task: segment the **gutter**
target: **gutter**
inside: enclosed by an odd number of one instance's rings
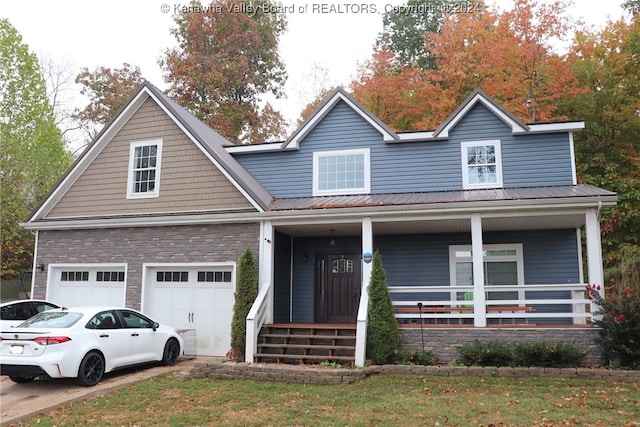
[[[378,205],[351,207],[339,207],[239,213],[241,212],[198,214],[141,216],[100,218],[71,218],[22,223],[19,225],[30,230],[56,230],[79,229],[114,228],[165,226],[241,223],[259,222],[267,220],[278,221],[311,221],[316,223],[336,219],[353,219],[365,216],[376,218],[386,217],[429,216],[463,216],[472,213],[484,214],[489,213],[538,212],[543,215],[545,211],[572,213],[582,212],[584,209],[596,207],[600,210],[604,206],[615,206],[616,196],[604,197],[586,197],[579,201],[574,198],[513,200],[508,203],[503,200],[497,201],[462,202],[404,205]]]

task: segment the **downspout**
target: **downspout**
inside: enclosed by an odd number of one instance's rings
[[[33,257],[32,272],[31,284],[30,297],[33,298],[34,296],[35,285],[36,275],[37,257],[39,238],[39,230],[31,231],[31,232],[35,237],[34,253]],[[47,288],[47,294],[48,292],[48,286]],[[49,297],[46,294],[45,297]]]

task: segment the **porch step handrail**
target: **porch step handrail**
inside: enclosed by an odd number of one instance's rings
[[[369,301],[368,286],[362,285],[361,294],[357,315],[356,332],[356,340],[355,363],[355,367],[362,367],[365,365],[366,357],[366,340],[367,332],[368,310]]]
[[[268,298],[266,297],[270,294],[271,283],[264,283],[261,287],[259,292],[246,318],[246,332],[245,355],[245,362],[254,363],[254,357],[257,352],[258,336],[260,331],[266,320],[267,314]]]

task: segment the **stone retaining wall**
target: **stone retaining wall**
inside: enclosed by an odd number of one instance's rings
[[[395,365],[377,365],[351,369],[339,369],[299,365],[250,363],[225,361],[221,360],[205,361],[196,360],[189,370],[181,373],[181,379],[200,378],[239,380],[258,380],[262,381],[319,385],[342,384],[354,383],[373,375],[414,375],[448,377],[459,376],[522,378],[528,377],[581,379],[586,380],[601,380],[615,382],[640,383],[640,371],[630,371],[603,369],[577,368],[501,367]]]
[[[600,352],[600,348],[596,342],[599,332],[599,328],[587,327],[583,328],[483,328],[424,328],[421,335],[421,328],[400,328],[402,340],[400,349],[409,350],[422,350],[422,338],[424,337],[424,350],[431,351],[439,357],[439,362],[445,364],[454,362],[458,357],[457,348],[475,341],[486,342],[498,341],[504,343],[531,342],[558,342],[573,343],[579,348],[589,352],[584,362],[585,366],[602,366],[603,362]]]

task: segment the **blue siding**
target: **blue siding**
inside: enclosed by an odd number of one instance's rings
[[[481,104],[476,104],[450,133],[449,141],[459,146],[459,142],[495,139],[499,139],[501,143],[504,187],[514,187],[568,185],[573,185],[571,154],[568,133],[524,135],[512,135],[511,129]]]
[[[360,236],[341,236],[335,238],[336,246],[330,246],[328,237],[318,238],[295,238],[293,242],[294,265],[292,279],[292,322],[314,322],[314,299],[315,271],[316,255],[321,254],[358,254],[362,252],[361,247],[361,240]]]
[[[299,151],[244,154],[236,156],[237,160],[253,174],[275,197],[307,197],[312,195],[312,172],[313,152],[361,148],[371,148],[371,193],[392,193],[441,191],[462,189],[461,141],[501,140],[504,187],[569,185],[573,183],[570,145],[567,133],[512,136],[511,129],[481,104],[475,105],[450,133],[449,139],[445,141],[412,142],[387,144],[376,130],[345,103],[340,101],[309,134],[302,140]]]
[[[327,238],[294,238],[278,233],[276,237],[276,260],[280,260],[275,267],[275,321],[288,321],[291,302],[291,322],[314,322],[314,294],[316,255],[330,253],[361,253],[360,236],[336,237],[336,246],[330,246]],[[382,235],[374,237],[374,250],[380,250],[388,286],[446,286],[450,284],[449,269],[449,245],[471,245],[470,233],[443,233],[438,234],[396,235]],[[517,231],[502,233],[485,233],[484,244],[523,243],[525,284],[558,284],[579,282],[578,248],[575,229],[543,231]],[[527,298],[546,299],[560,296],[551,292],[527,292]],[[417,294],[393,294],[396,299],[423,299]],[[291,252],[293,252],[293,265],[292,276],[288,267]],[[546,307],[540,306],[537,311],[543,312]],[[448,298],[448,294],[440,297]]]
[[[454,234],[430,234],[395,236],[376,236],[374,240],[374,248],[380,250],[389,286],[445,286],[450,284],[449,269],[449,245],[471,245],[470,235],[465,233]],[[555,230],[517,231],[502,233],[484,233],[483,244],[522,243],[523,249],[525,284],[547,284],[580,283],[576,232],[573,228],[565,230]]]

